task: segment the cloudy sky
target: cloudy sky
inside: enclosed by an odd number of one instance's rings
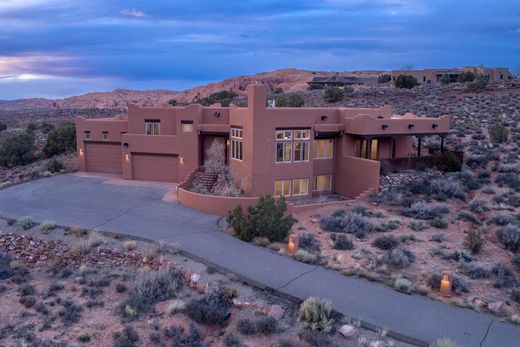
[[[428,1],[412,0],[176,0],[0,0],[0,100],[30,97],[46,97],[55,98],[93,91],[107,91],[117,88],[182,90],[192,86],[233,76],[290,67],[312,70],[397,69],[408,63],[417,67],[450,67],[481,64],[492,66],[520,67],[520,0],[432,0]]]

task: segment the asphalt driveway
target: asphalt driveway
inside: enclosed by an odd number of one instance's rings
[[[418,296],[399,293],[385,286],[356,278],[346,277],[336,272],[298,262],[265,249],[238,240],[219,230],[217,223],[219,217],[188,209],[176,201],[161,201],[167,189],[129,185],[102,184],[107,179],[69,175],[61,175],[42,179],[0,190],[0,216],[6,218],[18,218],[31,215],[37,223],[50,219],[62,225],[78,225],[88,228],[97,228],[103,231],[118,232],[175,245],[183,252],[225,271],[236,273],[243,279],[260,287],[275,291],[279,294],[303,300],[310,296],[326,297],[332,299],[335,309],[344,314],[374,326],[390,330],[390,335],[399,336],[422,345],[443,337],[448,337],[458,342],[459,346],[484,346],[519,347],[520,327],[501,322],[494,317],[447,305]]]

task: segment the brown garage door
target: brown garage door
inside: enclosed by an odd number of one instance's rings
[[[173,182],[178,182],[178,156],[145,154],[132,154],[133,168],[133,179],[139,180]]]
[[[118,174],[122,173],[122,154],[121,145],[118,143],[86,143],[85,149],[86,163],[86,169],[90,172],[97,172]]]

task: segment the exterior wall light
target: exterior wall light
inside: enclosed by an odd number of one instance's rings
[[[444,296],[451,296],[451,292],[453,279],[453,275],[451,271],[447,270],[443,270],[441,274],[440,287],[440,293]]]
[[[321,117],[321,121],[326,121],[328,117],[326,115],[322,115]]]
[[[383,130],[387,129],[389,126],[387,124],[383,124],[382,127]]]
[[[414,128],[416,126],[413,124],[409,124],[408,127],[410,129]]]
[[[432,124],[432,128],[435,129],[438,127],[438,124]]]
[[[183,157],[179,157],[179,161],[182,166],[184,163],[184,158]]]
[[[219,116],[220,118],[220,112],[214,112],[214,116],[218,118]]]
[[[123,147],[128,148],[129,144],[125,142],[124,144],[123,142]]]
[[[287,247],[288,252],[290,256],[294,256],[297,248],[297,236],[295,235],[289,235]]]
[[[84,155],[84,151],[83,148],[80,148],[79,151],[79,155],[82,156]]]
[[[229,138],[226,142],[226,145],[229,146],[230,145],[230,141]]]
[[[125,155],[125,159],[128,163],[130,160],[130,155],[128,154]]]

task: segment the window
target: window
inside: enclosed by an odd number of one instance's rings
[[[148,135],[160,135],[160,121],[158,120],[145,120],[145,133]]]
[[[292,182],[292,194],[293,196],[302,195],[307,195],[308,193],[308,180],[309,179],[306,178],[302,179],[293,179]]]
[[[91,139],[91,132],[89,131],[85,131],[84,134],[84,139]]]
[[[275,161],[278,163],[284,163],[308,161],[309,159],[310,137],[310,129],[294,129],[289,130],[276,130],[276,156]]]
[[[243,130],[242,128],[238,128],[232,127],[231,130],[230,151],[230,155],[231,159],[239,160],[243,160]]]
[[[181,121],[181,131],[184,132],[193,132],[194,127],[193,125],[193,121]]]
[[[290,196],[291,190],[291,180],[275,180],[275,196]]]
[[[107,131],[103,131],[102,134],[102,139],[104,140],[108,140],[108,133]]]
[[[313,185],[312,190],[315,191],[324,191],[331,190],[332,176],[333,175],[319,175],[313,177]]]
[[[355,141],[355,154],[357,157],[369,159],[374,160],[378,160],[378,139],[373,139],[367,140],[363,139],[359,139]]]
[[[333,139],[324,139],[320,140],[314,140],[314,159],[332,159],[333,155]]]

